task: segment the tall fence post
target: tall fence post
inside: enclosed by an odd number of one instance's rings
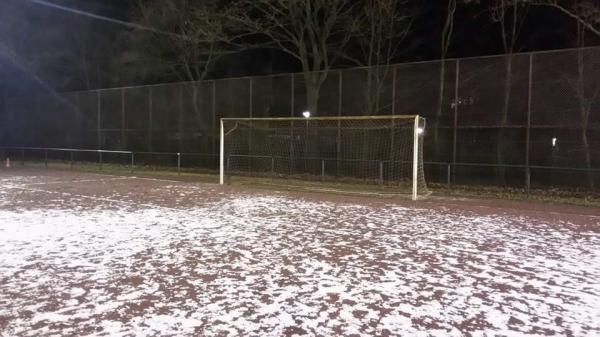
[[[179,176],[181,173],[181,154],[179,151],[177,154],[177,170]]]
[[[132,173],[134,172],[135,158],[134,152],[131,152],[131,157],[130,168],[130,172]]]
[[[212,104],[211,108],[212,110],[212,114],[213,130],[219,130],[218,119],[217,121],[216,102],[216,82],[214,79],[212,82]],[[212,151],[218,152],[218,149],[220,142],[217,135],[212,137],[213,143]]]
[[[321,176],[322,180],[325,180],[325,161],[323,158],[321,161]]]
[[[529,54],[529,59],[528,98],[527,118],[526,139],[525,153],[526,175],[526,192],[529,197],[530,191],[531,180],[530,161],[530,153],[531,131],[531,124],[532,102],[532,96],[533,64],[533,54]]]
[[[290,153],[288,162],[289,174],[291,175],[293,171],[293,167],[295,162],[294,157],[294,149],[293,145],[294,139],[294,126],[292,120],[290,130],[290,137],[291,141],[289,147],[289,153]],[[291,94],[290,105],[291,103],[290,110],[290,117],[294,117],[295,101],[295,75],[291,73]]]
[[[447,166],[447,189],[451,189],[451,172],[452,166],[453,165],[449,164]]]
[[[336,146],[336,176],[339,176],[340,167],[341,147],[341,122],[339,119],[337,123]],[[343,80],[343,73],[340,69],[338,79],[338,117],[341,117],[343,113],[343,95],[344,91]]]
[[[148,94],[148,130],[147,141],[148,151],[152,152],[153,150],[153,91],[152,87],[149,87]]]
[[[530,167],[527,167],[526,170],[526,191],[528,197],[530,195],[531,185],[531,172]]]
[[[178,150],[182,152],[184,140],[184,113],[183,90],[185,89],[180,88],[178,92],[179,92],[178,99],[178,138]]]
[[[248,80],[249,91],[248,104],[249,104],[248,111],[248,117],[251,118],[253,117],[253,86],[254,82],[252,77],[249,77]],[[252,132],[248,132],[248,147],[249,153],[252,153],[253,149],[253,141]],[[253,166],[253,160],[251,156],[249,159],[248,157],[248,166],[251,167]],[[251,128],[253,127],[253,123],[251,120],[249,123]]]
[[[396,115],[396,91],[397,83],[396,85],[397,75],[397,67],[395,66],[393,66],[392,81],[393,81],[392,86],[392,108],[391,106],[392,112],[391,111],[393,117],[394,116]]]
[[[379,183],[382,187],[384,184],[384,170],[383,161],[379,161]]]
[[[453,133],[453,146],[452,163],[455,168],[457,160],[457,146],[458,118],[459,96],[460,74],[460,60],[456,58],[456,73],[455,77],[454,110]],[[453,180],[455,180],[456,170],[453,170]]]
[[[272,155],[271,160],[271,171],[272,175],[275,175],[275,159]]]
[[[125,89],[121,87],[120,91],[121,107],[121,123],[120,132],[122,150],[127,148],[125,132],[126,125],[125,110]]]
[[[97,110],[96,123],[97,123],[96,128],[97,126],[97,148],[100,149],[102,148],[102,131],[101,124],[102,126],[101,110],[102,106],[101,101],[101,91],[97,89],[97,107],[96,105]]]

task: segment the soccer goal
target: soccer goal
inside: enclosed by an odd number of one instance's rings
[[[414,200],[429,194],[423,170],[423,135],[425,127],[425,119],[417,115],[391,116],[316,117],[308,118],[222,118],[220,132],[220,183],[239,178],[244,179],[252,178],[271,184],[323,190],[353,190],[366,193],[398,193],[410,195]]]

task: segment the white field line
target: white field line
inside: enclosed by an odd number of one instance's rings
[[[464,205],[460,203],[460,199],[449,197],[438,197],[437,201],[431,199],[427,200],[427,199],[420,201],[426,204],[437,206],[445,206],[444,204],[448,205],[478,209],[491,210],[495,214],[503,210],[515,211],[517,209],[511,207],[499,206],[473,205]],[[115,180],[120,179],[136,179],[160,182],[179,183],[186,184],[187,188],[197,189],[202,190],[202,188],[195,185],[199,183],[202,184],[219,185],[215,183],[203,182],[193,183],[194,185],[183,181],[159,178],[152,178],[132,176],[123,176],[125,177],[114,178]],[[576,216],[600,221],[600,216],[596,215],[581,214],[565,212],[551,211],[543,210],[525,209],[520,211],[526,212],[530,214],[537,214],[542,213],[547,215],[568,216]],[[422,207],[416,207],[415,202],[411,205],[403,205],[403,206],[415,209],[426,209]],[[112,175],[96,173],[90,173],[92,174],[102,176],[109,177]],[[94,197],[72,194],[75,196],[93,199]],[[181,210],[178,209],[160,206],[152,206],[155,207],[161,207],[172,210]],[[119,202],[125,202],[114,200],[106,199],[106,201]],[[464,200],[475,200],[477,199],[465,198],[460,198]],[[130,203],[132,204],[145,206],[142,204]],[[321,192],[330,193],[323,189]],[[290,192],[290,190],[284,190],[282,191]],[[340,195],[345,195],[342,193],[336,193]],[[310,190],[306,190],[305,192],[310,192]],[[345,194],[351,196],[353,195],[347,194]]]
[[[424,200],[421,202],[433,205],[443,206],[450,205],[460,207],[478,209],[495,210],[497,214],[500,211],[514,211],[525,212],[535,214],[539,214],[540,213],[548,215],[570,216],[574,216],[600,220],[600,216],[596,215],[565,212],[543,210],[529,209],[520,209],[503,206],[470,205],[465,204],[461,204],[460,200],[471,201],[475,201],[478,199],[466,198],[442,197],[438,197],[435,199]],[[499,201],[503,201],[503,199],[498,199]],[[576,207],[582,207],[580,206],[573,206]]]
[[[182,209],[176,208],[157,205],[134,202],[113,199],[109,198],[97,197],[88,196],[74,193],[51,191],[33,188],[21,187],[13,186],[12,189],[16,189],[30,192],[43,193],[65,196],[70,197],[77,197],[97,201],[120,204],[139,207],[139,206],[146,207],[152,209],[161,209],[174,212],[186,212],[186,209]],[[305,226],[298,224],[289,224],[290,227],[296,227],[301,230],[305,230]],[[331,233],[336,233],[335,229],[334,231]],[[4,337],[1,334],[0,337]]]
[[[137,179],[144,180],[162,182],[179,183],[183,183],[188,184],[191,182],[187,182],[179,180],[164,179],[158,178],[139,177],[135,176],[128,176],[127,178]],[[206,184],[208,184],[204,182],[198,182],[196,183]],[[213,185],[218,185],[215,183],[207,183]],[[197,182],[193,182],[191,183],[195,183]],[[193,186],[191,187],[196,187],[194,186]]]
[[[25,183],[20,186],[40,186],[56,184],[67,184],[74,183],[72,184],[81,183],[91,183],[104,182],[131,179],[128,177],[119,177],[119,178],[97,179],[91,179],[73,180],[71,181],[67,180],[53,181],[49,182],[31,183]]]
[[[460,204],[460,200],[453,198],[447,198],[441,197],[436,201],[432,199],[420,200],[425,204],[436,206],[441,206],[450,205],[458,207],[464,207],[476,209],[482,209],[492,213],[496,214],[500,211],[514,211],[518,209],[504,206],[469,205]],[[283,186],[289,186],[292,190],[283,188],[283,192],[293,192],[293,190],[303,190],[304,192],[323,193],[351,196],[378,196],[390,200],[394,196],[370,192],[364,192],[344,193],[334,189],[330,190],[326,188],[305,188],[288,185]],[[561,216],[575,216],[592,219],[600,220],[600,216],[594,215],[581,214],[564,212],[529,209],[521,210],[530,214],[547,214]],[[138,179],[161,182],[182,183],[181,181],[157,178],[150,178],[131,176],[130,178]],[[425,210],[426,208],[417,206],[417,203],[403,197],[403,199],[413,205],[401,205],[407,207],[417,210]],[[188,188],[203,190],[200,186],[188,185]],[[217,185],[219,184],[202,182],[201,184],[206,184]],[[264,183],[264,185],[279,186],[275,184]],[[464,198],[464,200],[473,201],[477,199]],[[242,184],[237,186],[244,186]]]
[[[158,208],[167,210],[180,212],[182,209],[151,204],[140,203],[114,199],[109,198],[88,196],[74,193],[65,192],[49,191],[41,189],[24,187],[14,186],[11,189],[15,189],[33,192],[60,195],[68,197],[75,197],[105,202],[123,204],[131,206],[140,206],[157,209]]]
[[[355,191],[332,188],[327,188],[312,186],[303,186],[291,185],[279,184],[264,182],[257,182],[258,186],[264,185],[265,186],[270,186],[281,187],[287,190],[299,190],[309,192],[315,192],[336,194],[340,195],[357,196],[355,195],[364,196],[379,196],[385,198],[390,198],[398,196],[404,196],[408,197],[407,193],[384,193],[364,191]],[[239,185],[245,185],[243,182]]]
[[[374,196],[383,198],[389,200],[395,197],[400,197],[411,205],[401,205],[407,207],[417,210],[423,210],[428,209],[417,205],[419,201],[413,201],[407,198],[410,196],[404,193],[394,194],[384,194],[376,192],[345,191],[336,189],[313,187],[303,187],[292,185],[281,185],[266,183],[261,183],[261,185],[272,186],[280,186],[284,188],[284,191],[288,191],[298,190],[306,192],[321,193],[325,193],[349,196]],[[434,198],[436,199],[418,199],[424,204],[435,206],[441,206],[450,205],[458,207],[462,207],[476,209],[482,209],[494,211],[489,213],[496,214],[501,211],[516,211],[520,209],[503,206],[469,205],[461,204],[460,199],[443,197]],[[600,220],[600,216],[594,215],[572,213],[564,212],[528,209],[521,210],[530,214],[537,214],[541,213],[546,214],[562,216],[575,216],[593,219]],[[474,201],[477,199],[463,198],[466,201]]]

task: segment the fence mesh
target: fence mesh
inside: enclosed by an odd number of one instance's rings
[[[599,186],[600,147],[600,47],[572,50],[403,64],[368,69],[364,68],[331,71],[326,74],[321,88],[315,116],[399,115],[418,114],[427,119],[424,141],[425,171],[429,182],[447,182],[449,164],[453,182],[521,186],[528,180],[532,186],[565,186],[589,189]],[[219,118],[274,117],[297,117],[311,106],[304,74],[270,76],[99,90],[68,93],[33,92],[28,97],[6,97],[0,121],[5,125],[4,145],[92,148],[146,152],[181,152],[209,154],[214,157],[197,157],[189,165],[217,169],[218,124]],[[566,166],[585,170],[566,174]],[[326,151],[331,145],[325,140],[319,146]]]

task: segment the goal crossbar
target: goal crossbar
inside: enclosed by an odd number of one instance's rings
[[[350,116],[328,117],[311,117],[307,118],[303,117],[269,117],[263,118],[259,117],[245,118],[221,118],[221,121],[305,121],[328,121],[361,120],[388,120],[392,119],[403,120],[412,120],[422,118],[418,115],[376,115],[374,116]]]

